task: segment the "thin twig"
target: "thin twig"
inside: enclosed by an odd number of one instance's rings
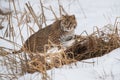
[[[47,26],[46,22],[46,18],[44,12],[42,1],[40,0],[40,4],[42,13],[42,18],[43,22],[45,25],[46,26]]]
[[[58,19],[54,11],[50,5],[50,8],[56,20],[58,20]]]
[[[36,15],[34,11],[29,2],[28,1],[28,5],[26,2],[26,5],[33,18],[37,25],[38,25],[39,29],[43,28],[42,27],[41,23],[40,25],[39,23]]]

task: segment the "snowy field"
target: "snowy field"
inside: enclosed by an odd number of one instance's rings
[[[71,68],[70,65],[66,65],[60,68],[55,68],[51,70],[47,71],[47,72],[51,77],[52,75],[51,80],[120,80],[120,48],[119,48],[112,51],[108,54],[101,57],[95,58],[90,59],[75,63],[77,64],[71,64]],[[120,0],[60,0],[60,2],[68,13],[73,14],[76,16],[78,25],[77,26],[75,33],[78,34],[79,34],[86,30],[89,33],[87,34],[91,34],[93,31],[93,27],[96,26],[100,28],[104,27],[105,25],[110,24],[114,25],[114,24],[116,17],[120,17]],[[17,10],[23,11],[25,7],[25,3],[29,1],[31,4],[37,15],[40,9],[39,5],[40,6],[39,0],[19,0],[20,4],[20,8],[18,5],[17,8]],[[41,80],[41,76],[40,73],[36,73],[38,72],[31,74],[26,73],[24,76],[18,77],[18,80]],[[47,7],[52,6],[57,16],[59,17],[58,3],[57,0],[43,0],[43,4]],[[51,12],[49,11],[45,11],[45,13],[47,20],[47,24],[53,23],[52,22],[53,16]],[[10,44],[5,42],[4,41],[0,39],[0,46],[9,47],[7,48],[12,48],[14,47]],[[0,0],[0,7],[5,8],[9,8],[9,3],[7,3],[3,0]],[[28,38],[25,27],[23,27],[22,34],[24,34],[24,38],[25,40]],[[4,74],[5,71],[3,67],[0,67],[0,74]],[[20,40],[19,39],[19,34],[18,37],[16,40],[16,41],[18,44],[22,44]],[[4,28],[2,32],[0,29],[0,36],[2,36],[4,31]],[[17,26],[16,21],[17,20],[13,20],[13,24]],[[83,63],[86,62],[94,62],[94,64],[92,63]],[[39,29],[35,28],[35,32],[36,31]],[[12,6],[11,8],[13,10],[14,10]],[[7,24],[2,24],[5,25]],[[16,31],[18,30],[17,28]],[[15,4],[17,5],[17,3]],[[9,46],[7,45],[9,44]],[[0,64],[2,64],[1,62]]]

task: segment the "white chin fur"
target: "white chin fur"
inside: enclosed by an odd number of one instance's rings
[[[70,32],[74,30],[74,28],[68,29],[69,28],[64,28],[64,31]]]
[[[75,40],[73,39],[68,41],[62,42],[62,46],[66,48],[72,46],[75,42]]]

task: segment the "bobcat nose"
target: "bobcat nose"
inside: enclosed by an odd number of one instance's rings
[[[76,26],[76,25],[73,26],[75,30]]]
[[[76,26],[78,25],[74,24],[74,28],[76,28]]]

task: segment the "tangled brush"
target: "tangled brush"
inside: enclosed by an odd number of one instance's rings
[[[65,51],[63,50],[60,52],[52,54],[53,53],[49,54],[45,54],[44,52],[44,55],[40,55],[39,53],[35,54],[27,63],[27,68],[23,69],[25,70],[26,73],[26,71],[32,73],[38,71],[36,72],[40,72],[44,73],[44,71],[49,70],[55,67],[56,68],[58,68],[64,65],[71,64],[71,63],[75,63],[75,62],[87,59],[96,57],[100,57],[106,54],[115,49],[120,47],[120,37],[118,32],[119,32],[118,28],[114,29],[110,29],[112,28],[112,24],[111,26],[110,24],[106,26],[101,30],[97,28],[97,31],[93,32],[92,34],[87,36],[77,35],[76,38],[76,43],[70,47],[65,50]]]

